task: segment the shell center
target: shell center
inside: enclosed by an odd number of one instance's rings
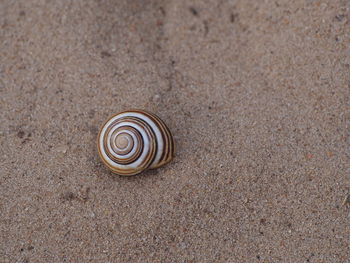
[[[127,135],[123,134],[122,134],[118,136],[117,135],[116,141],[116,145],[118,149],[122,150],[126,149],[129,145],[129,139]]]

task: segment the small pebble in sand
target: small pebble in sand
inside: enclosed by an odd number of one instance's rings
[[[161,96],[158,94],[157,94],[153,96],[153,102],[155,103],[159,103],[161,99]]]
[[[348,194],[345,198],[342,205],[345,206],[350,206],[350,194]]]
[[[60,145],[62,146],[59,146],[55,148],[56,152],[63,153],[63,154],[67,152],[68,148],[68,146],[64,145]]]

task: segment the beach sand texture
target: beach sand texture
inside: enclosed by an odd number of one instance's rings
[[[0,262],[32,263],[37,262],[257,262],[305,262],[346,263],[350,262],[350,163],[350,0],[214,0],[208,1],[162,0],[82,0],[66,1],[34,0],[0,1]],[[176,156],[171,163],[162,168],[131,177],[115,176],[104,167],[97,154],[96,141],[99,128],[110,115],[131,108],[146,109],[159,115],[171,129],[176,143]]]

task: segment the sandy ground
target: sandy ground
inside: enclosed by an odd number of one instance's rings
[[[350,0],[237,0],[233,1],[139,0],[64,1],[42,0],[0,0],[0,231],[0,262],[188,262],[325,262],[350,263],[350,200],[345,201],[350,192]],[[129,178],[114,176],[100,162],[96,148],[96,137],[100,126],[109,115],[130,108],[148,109],[163,118],[173,132],[177,145],[176,159],[166,167]]]

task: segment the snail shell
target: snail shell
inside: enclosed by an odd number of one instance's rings
[[[164,165],[172,160],[174,153],[174,142],[171,134],[168,128],[162,120],[154,114],[141,110],[131,110],[119,113],[108,119],[101,129],[98,136],[98,150],[100,157],[105,165],[113,172],[120,175],[135,175],[147,169],[153,169]]]

